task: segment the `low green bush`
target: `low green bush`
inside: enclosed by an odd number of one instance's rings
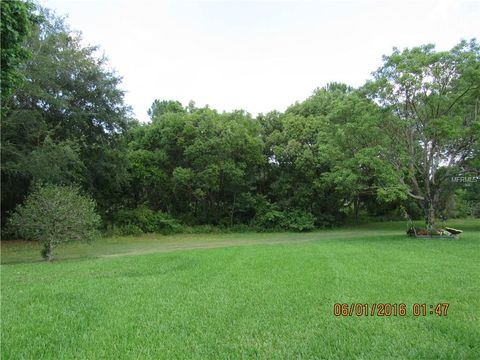
[[[144,234],[144,232],[141,228],[136,225],[132,224],[125,224],[118,226],[114,227],[113,234],[114,235],[134,236],[138,236]]]
[[[122,235],[137,235],[143,233],[153,233],[155,232],[165,234],[169,234],[181,232],[182,226],[178,221],[167,214],[159,211],[154,211],[144,206],[133,209],[122,209],[115,214],[114,219],[115,229]]]
[[[315,229],[315,216],[311,213],[299,210],[294,210],[290,211],[283,212],[283,220],[281,224],[282,228],[289,231],[303,232],[307,231],[311,231]]]
[[[283,211],[279,210],[277,206],[265,200],[257,207],[257,211],[252,225],[259,230],[281,230],[301,232],[306,231],[310,231],[315,229],[315,223],[316,219],[314,215],[308,212],[300,210],[287,210]]]
[[[338,225],[339,221],[334,215],[325,213],[321,214],[316,217],[315,222],[316,227],[323,228],[331,228],[337,225]]]
[[[262,199],[263,201],[259,202],[256,208],[256,213],[252,223],[253,226],[262,229],[280,229],[285,220],[283,212],[279,210],[277,205],[270,203],[267,199]]]
[[[123,209],[117,212],[114,216],[113,227],[111,232],[116,235],[140,235],[143,233],[160,233],[164,234],[181,233],[209,233],[232,232],[271,231],[290,231],[301,232],[315,230],[315,216],[308,212],[299,210],[283,211],[278,210],[275,205],[266,202],[264,206],[258,211],[254,220],[250,225],[244,224],[237,224],[233,226],[216,226],[208,224],[204,225],[184,226],[177,220],[165,213],[152,210],[145,206],[143,206],[133,209]]]

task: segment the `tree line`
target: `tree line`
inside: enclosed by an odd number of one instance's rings
[[[49,184],[77,188],[94,199],[104,227],[128,234],[153,231],[171,231],[185,225],[252,226],[261,229],[309,230],[318,227],[331,226],[365,215],[377,217],[400,217],[403,210],[433,227],[437,218],[444,216],[480,216],[480,180],[463,185],[451,180],[459,174],[469,174],[478,179],[480,163],[480,47],[476,40],[461,41],[449,51],[436,51],[433,44],[395,51],[383,58],[383,64],[363,86],[356,88],[336,82],[317,89],[307,100],[292,105],[283,112],[274,111],[254,116],[243,110],[224,112],[171,100],[155,100],[148,111],[151,121],[143,124],[135,120],[125,102],[120,78],[108,65],[106,58],[99,56],[97,47],[83,47],[80,33],[72,31],[64,20],[28,2],[1,2],[2,70],[1,142],[2,225],[35,189]]]

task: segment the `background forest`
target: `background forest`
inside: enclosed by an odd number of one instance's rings
[[[143,124],[135,120],[124,101],[120,78],[96,48],[83,46],[80,33],[72,31],[64,21],[46,10],[25,2],[2,2],[2,99],[1,152],[2,224],[35,188],[49,185],[76,186],[95,200],[104,230],[124,234],[182,231],[185,227],[203,225],[236,228],[277,229],[304,231],[372,217],[383,219],[401,219],[404,209],[413,217],[432,223],[440,217],[480,217],[480,184],[478,170],[480,166],[480,47],[475,40],[461,42],[449,51],[437,52],[432,44],[393,52],[365,85],[357,89],[335,82],[318,89],[305,101],[293,104],[283,113],[275,111],[255,117],[243,110],[224,112],[171,100],[155,100],[148,111],[151,121]],[[469,177],[470,183],[451,181],[456,177]]]

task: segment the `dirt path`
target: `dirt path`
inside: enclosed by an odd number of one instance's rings
[[[56,253],[57,261],[70,259],[103,258],[147,254],[159,252],[167,252],[241,246],[290,244],[324,240],[369,238],[400,234],[399,230],[377,230],[365,229],[361,230],[345,229],[312,232],[308,233],[251,233],[181,234],[166,236],[155,234],[149,234],[138,237],[114,237],[100,239],[89,244],[85,243],[73,243],[60,245]],[[1,259],[2,264],[9,264],[35,262],[41,262],[39,243],[20,241],[3,241],[1,248],[2,252]]]

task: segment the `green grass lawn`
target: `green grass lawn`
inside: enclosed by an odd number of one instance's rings
[[[467,231],[457,240],[408,238],[404,234],[404,223],[386,223],[303,234],[280,233],[208,234],[164,236],[152,235],[135,238],[109,238],[90,244],[68,244],[58,251],[58,260],[52,264],[39,261],[39,248],[35,245],[16,242],[2,244],[1,293],[2,359],[51,359],[86,358],[91,359],[226,358],[413,359],[480,359],[480,221],[463,221],[451,224]],[[403,317],[336,317],[333,313],[334,303],[403,303],[407,305],[407,315]],[[449,303],[448,316],[412,316],[413,303]]]

